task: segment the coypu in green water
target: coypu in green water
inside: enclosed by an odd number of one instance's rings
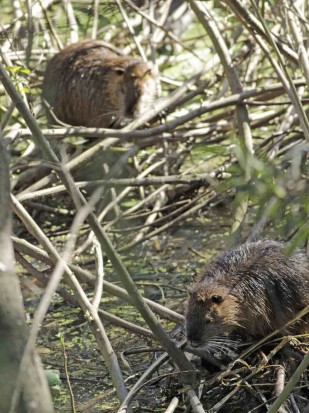
[[[49,122],[56,123],[53,117],[67,124],[79,126],[110,128],[119,128],[130,120],[136,118],[153,107],[153,104],[159,93],[159,82],[157,73],[150,65],[139,58],[122,55],[120,51],[104,41],[98,40],[85,40],[71,45],[58,53],[48,62],[43,82],[43,97],[50,109],[48,117]]]
[[[299,334],[309,333],[309,315],[285,328],[285,324],[292,319],[301,310],[309,305],[309,275],[308,258],[298,250],[290,255],[286,254],[284,244],[273,241],[264,240],[252,243],[246,243],[221,254],[207,266],[190,289],[186,312],[186,333],[190,347],[204,349],[207,353],[226,348],[233,348],[236,344],[231,337],[238,336],[249,338],[261,338],[278,329],[282,329],[282,333]]]

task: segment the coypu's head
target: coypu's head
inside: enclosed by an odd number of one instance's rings
[[[126,118],[136,118],[143,112],[145,112],[151,108],[155,99],[159,96],[160,90],[156,69],[152,68],[150,64],[138,60],[127,67],[123,74],[123,84],[122,91],[125,97],[125,108],[124,113]]]
[[[233,343],[227,337],[237,333],[239,326],[238,321],[241,317],[241,304],[238,297],[234,295],[226,286],[222,285],[215,280],[208,280],[207,284],[195,284],[189,291],[189,296],[186,311],[186,330],[189,346],[196,348],[202,348],[210,350],[225,346],[229,347],[228,343]]]
[[[143,113],[151,109],[160,92],[159,78],[155,69],[148,63],[143,62],[141,59],[124,56],[108,59],[102,63],[102,66],[98,68],[97,87],[97,94],[95,94],[91,103],[92,108],[91,113],[92,123],[95,126],[119,128],[126,124],[130,121],[137,118]]]

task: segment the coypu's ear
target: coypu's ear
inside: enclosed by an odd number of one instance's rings
[[[220,295],[214,295],[211,297],[211,301],[217,304],[221,303],[223,301],[223,297]]]
[[[159,78],[159,70],[157,65],[152,63],[153,62],[148,62],[148,67],[149,67],[147,71],[146,71],[144,76],[147,75],[151,75],[151,76]]]
[[[156,69],[150,68],[146,71],[145,75],[156,75],[157,74],[155,70]]]
[[[193,269],[194,272],[191,276],[191,283],[195,283],[198,278],[199,274],[196,269]]]

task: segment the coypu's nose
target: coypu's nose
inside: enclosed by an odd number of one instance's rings
[[[192,328],[187,329],[187,337],[188,343],[191,347],[196,348],[201,346],[200,340],[201,336],[199,331],[191,329]]]
[[[188,344],[193,348],[198,348],[200,346],[199,342],[192,340],[188,340]]]

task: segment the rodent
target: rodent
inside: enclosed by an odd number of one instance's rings
[[[78,126],[110,128],[120,128],[131,119],[137,118],[140,114],[152,108],[155,100],[158,96],[160,89],[157,71],[153,69],[149,63],[144,62],[139,58],[122,55],[120,51],[108,43],[101,40],[85,40],[66,47],[54,56],[47,65],[44,77],[42,91],[43,98],[50,109],[48,117],[49,123],[55,123],[55,118],[67,124]]]
[[[309,273],[308,258],[298,250],[289,255],[285,252],[285,245],[276,241],[264,240],[256,242],[243,244],[223,253],[213,260],[203,271],[190,289],[186,309],[186,332],[189,346],[196,348],[202,348],[208,352],[214,352],[221,347],[233,347],[233,340],[228,339],[234,336],[245,338],[261,338],[276,330],[280,329],[300,311],[309,305]],[[309,333],[309,314],[285,329],[281,333],[300,334]]]

